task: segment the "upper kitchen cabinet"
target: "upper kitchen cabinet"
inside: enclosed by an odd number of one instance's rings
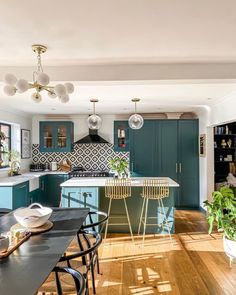
[[[117,151],[129,151],[130,147],[129,140],[129,128],[128,121],[114,121],[114,150]]]
[[[74,129],[73,122],[63,121],[42,121],[44,122],[40,122],[40,152],[71,152],[72,150]]]

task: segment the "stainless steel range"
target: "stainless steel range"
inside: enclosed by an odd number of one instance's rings
[[[82,167],[78,166],[80,167],[74,167],[70,173],[69,172],[69,176],[70,178],[75,177],[109,177],[109,171],[100,171],[86,170]]]

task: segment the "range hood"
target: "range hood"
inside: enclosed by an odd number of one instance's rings
[[[75,142],[74,144],[93,144],[108,143],[108,141],[107,141],[100,136],[98,135],[98,131],[96,130],[89,129],[89,134],[81,139]]]

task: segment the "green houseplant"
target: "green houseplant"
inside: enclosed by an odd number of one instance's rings
[[[222,186],[219,191],[214,191],[212,194],[213,199],[210,203],[207,199],[204,203],[204,205],[208,211],[208,215],[207,220],[209,224],[209,234],[212,232],[214,223],[215,221],[218,231],[223,233],[224,249],[227,255],[230,259],[230,265],[232,261],[236,256],[236,199],[234,195],[233,190],[227,186]]]
[[[119,157],[114,157],[116,158],[110,159],[109,164],[110,167],[112,171],[114,171],[118,177],[128,176],[128,168],[129,164],[127,160]]]

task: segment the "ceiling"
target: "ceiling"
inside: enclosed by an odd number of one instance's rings
[[[36,66],[36,59],[34,54],[31,50],[31,44],[40,43],[48,46],[48,51],[42,57],[43,65],[56,67],[82,65],[106,65],[180,63],[236,63],[236,40],[235,36],[236,26],[236,0],[217,1],[213,0],[164,0],[102,0],[96,1],[88,0],[32,1],[23,0],[19,1],[9,0],[0,2],[0,67],[11,66],[16,67],[18,72],[21,67]],[[217,83],[209,80],[193,82],[189,80],[175,81],[137,81],[109,82],[105,81],[83,82],[75,80],[76,90],[68,104],[62,104],[56,99],[49,99],[45,93],[42,103],[36,104],[31,101],[29,92],[11,97],[5,97],[0,88],[0,99],[2,107],[29,113],[86,114],[91,112],[90,98],[95,97],[100,99],[97,109],[99,113],[131,113],[133,106],[130,100],[134,96],[142,99],[138,107],[140,112],[187,111],[193,111],[204,106],[213,104],[234,92],[236,88],[236,82],[221,81]]]

